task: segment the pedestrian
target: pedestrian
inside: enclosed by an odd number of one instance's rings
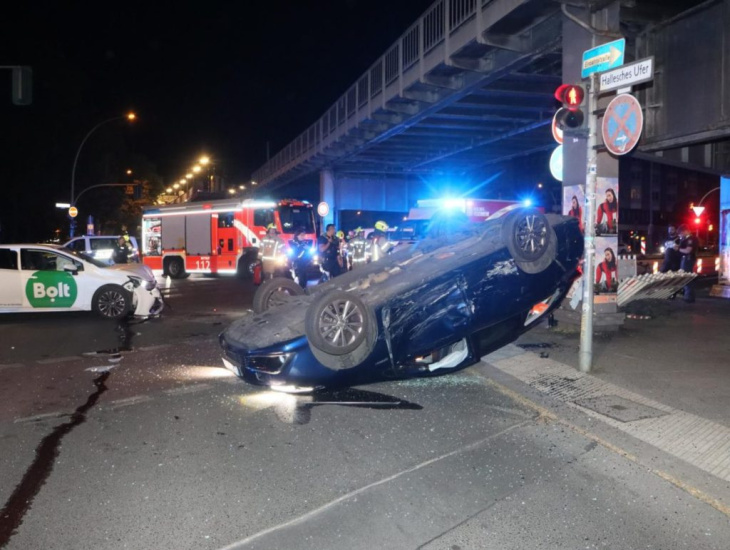
[[[296,281],[301,287],[306,289],[307,285],[307,274],[306,270],[308,263],[308,256],[310,243],[303,239],[305,232],[302,228],[295,231],[294,238],[290,242],[290,246],[292,250],[292,254],[291,258],[292,264],[292,270]]]
[[[616,292],[618,284],[618,278],[616,257],[612,247],[607,247],[604,251],[604,260],[596,267],[596,279],[595,281],[599,288],[608,292]],[[602,281],[605,276],[605,283],[602,284]]]
[[[364,266],[367,261],[367,242],[364,236],[364,232],[362,226],[355,229],[353,238],[349,244],[350,254],[352,269],[356,269]]]
[[[130,249],[127,241],[123,236],[119,236],[114,250],[112,258],[115,264],[125,264],[129,262]]]
[[[284,243],[279,236],[278,231],[275,225],[272,223],[267,226],[267,231],[266,236],[262,239],[259,251],[262,263],[263,279],[269,279],[273,278],[282,258],[283,248]]]
[[[611,188],[607,188],[605,195],[605,201],[598,206],[596,222],[597,230],[597,234],[617,234],[617,229],[616,225],[618,208],[617,199],[614,190]],[[604,217],[607,218],[605,222],[603,221]]]
[[[387,223],[383,221],[377,221],[374,227],[374,231],[369,235],[370,243],[369,251],[370,253],[370,261],[375,262],[381,260],[389,251],[391,247],[387,234],[389,227]]]
[[[341,274],[341,270],[339,256],[339,241],[335,234],[335,227],[333,223],[326,226],[325,234],[318,237],[318,249],[321,260],[321,267],[327,277],[332,278]]]
[[[336,236],[339,242],[338,255],[338,262],[342,271],[349,271],[351,268],[349,260],[349,245],[345,234],[343,230],[338,230]]]
[[[697,245],[696,239],[685,225],[681,225],[678,230],[680,237],[679,251],[681,255],[680,269],[688,273],[693,273],[696,261]],[[693,303],[695,300],[694,290],[690,283],[685,286],[683,290],[683,298],[686,303]]]

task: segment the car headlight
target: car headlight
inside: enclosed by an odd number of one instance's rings
[[[134,288],[141,286],[142,282],[142,280],[138,278],[129,276],[129,282],[123,286],[127,289],[131,291]]]
[[[145,283],[144,288],[149,291],[153,290],[157,285],[157,284],[156,280],[147,280],[149,281],[145,281]]]

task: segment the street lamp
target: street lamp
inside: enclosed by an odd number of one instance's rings
[[[201,156],[199,160],[197,161],[202,165],[207,165],[210,161],[209,157],[205,156]]]
[[[82,149],[84,145],[91,135],[100,127],[108,123],[119,120],[126,119],[130,122],[136,120],[136,114],[131,112],[125,115],[113,117],[105,120],[96,125],[86,134],[78,148],[75,156],[72,169],[70,202],[73,207],[75,200],[75,175],[77,163]],[[74,237],[74,228],[75,224],[73,219],[70,223],[70,236]]]
[[[192,169],[193,172],[195,173],[199,173],[201,171],[201,167],[199,165],[195,165]]]

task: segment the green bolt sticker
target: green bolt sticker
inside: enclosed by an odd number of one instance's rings
[[[25,290],[27,299],[33,308],[63,308],[72,306],[76,300],[77,296],[77,286],[73,276],[69,273],[62,271],[37,271],[28,279]]]

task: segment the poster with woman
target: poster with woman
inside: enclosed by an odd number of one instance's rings
[[[565,186],[563,189],[563,215],[574,217],[578,219],[581,232],[584,232],[584,219],[583,217],[585,198],[583,190],[583,186],[577,185],[573,186]]]
[[[596,199],[596,235],[617,235],[618,231],[618,182],[617,178],[597,178]]]
[[[615,247],[616,239],[611,237],[596,237],[595,242],[595,285],[594,290],[595,294],[615,294],[618,289],[618,265]]]

